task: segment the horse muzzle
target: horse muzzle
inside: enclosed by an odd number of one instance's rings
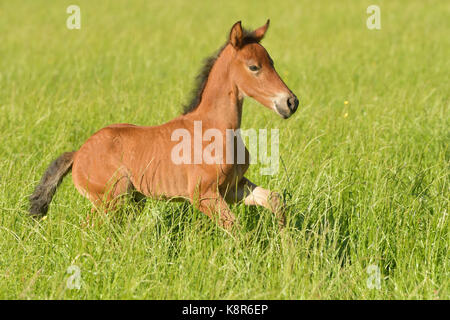
[[[274,108],[279,115],[283,118],[286,119],[296,112],[297,108],[298,108],[299,102],[298,98],[293,94],[286,97],[284,97],[275,101],[274,102]]]

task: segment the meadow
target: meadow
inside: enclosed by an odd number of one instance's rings
[[[0,259],[0,299],[449,299],[449,163],[450,3],[446,1],[238,1],[122,1],[50,1],[0,1]],[[60,186],[45,220],[37,222],[27,217],[28,198],[49,163],[62,152],[76,150],[92,133],[111,123],[160,124],[180,114],[202,61],[226,41],[231,26],[240,19],[245,27],[259,27],[269,18],[272,23],[263,43],[273,59],[278,72],[300,99],[299,111],[286,121],[251,99],[245,100],[242,128],[280,129],[280,170],[275,176],[260,176],[258,164],[248,169],[249,180],[284,194],[287,206],[288,227],[281,231],[269,210],[236,204],[232,206],[242,228],[231,236],[190,205],[149,200],[142,207],[130,202],[107,217],[98,217],[94,227],[84,225],[91,204],[75,190],[69,174]],[[68,30],[66,8],[73,3],[81,7],[81,30]],[[374,3],[381,7],[381,30],[368,30],[366,8]],[[81,278],[79,289],[72,287],[78,271]]]

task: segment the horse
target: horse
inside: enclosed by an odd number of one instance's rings
[[[140,126],[122,123],[110,125],[96,132],[76,151],[64,153],[50,164],[30,198],[29,214],[36,218],[45,216],[53,196],[65,175],[72,171],[72,179],[76,189],[92,203],[92,210],[110,210],[115,207],[120,196],[134,192],[150,198],[188,201],[227,231],[238,225],[229,205],[242,201],[247,205],[262,206],[272,211],[281,227],[285,225],[284,201],[278,192],[273,192],[256,185],[244,176],[249,166],[249,151],[245,148],[245,161],[237,162],[235,154],[231,161],[207,162],[203,161],[175,163],[171,157],[178,140],[173,140],[173,132],[180,129],[193,135],[195,122],[201,121],[202,128],[219,130],[225,137],[226,131],[240,129],[244,97],[251,97],[286,120],[297,110],[299,102],[296,96],[283,81],[274,68],[274,62],[260,42],[268,30],[270,19],[264,25],[252,31],[243,28],[240,20],[233,25],[226,42],[212,57],[208,58],[198,78],[191,103],[186,106],[183,113],[165,124],[154,126]],[[224,149],[229,142],[244,143],[239,136],[228,137],[218,147]],[[200,148],[207,148],[206,141],[200,141]]]

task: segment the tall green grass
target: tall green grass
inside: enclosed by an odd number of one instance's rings
[[[69,298],[224,299],[449,299],[449,99],[450,5],[448,1],[227,1],[76,1],[81,8],[81,30],[66,29],[67,7],[75,1],[30,1],[0,1],[0,280],[0,298],[47,299]],[[251,168],[246,176],[255,183],[284,193],[288,207],[288,227],[281,233],[268,210],[237,205],[233,207],[242,228],[232,237],[190,206],[149,200],[142,208],[131,202],[109,217],[95,217],[95,227],[83,225],[91,206],[74,188],[69,175],[62,184],[50,208],[48,218],[37,223],[27,217],[28,196],[51,160],[63,152],[77,149],[95,130],[112,123],[159,124],[179,115],[202,59],[222,45],[233,23],[242,19],[244,26],[259,26],[271,17],[271,26],[263,43],[274,60],[279,73],[302,102],[294,117],[286,121],[249,99],[244,105],[243,128],[280,128],[281,169],[276,176],[260,176],[258,164]],[[381,30],[371,31],[366,28],[366,8],[373,3],[381,7]],[[67,289],[68,266],[79,266],[82,280],[80,291]],[[380,269],[380,289],[367,286],[372,280],[369,265]]]

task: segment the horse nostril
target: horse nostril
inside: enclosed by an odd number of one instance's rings
[[[287,103],[288,108],[290,109],[293,114],[297,109],[299,102],[296,96],[291,96],[293,97],[288,98]]]

